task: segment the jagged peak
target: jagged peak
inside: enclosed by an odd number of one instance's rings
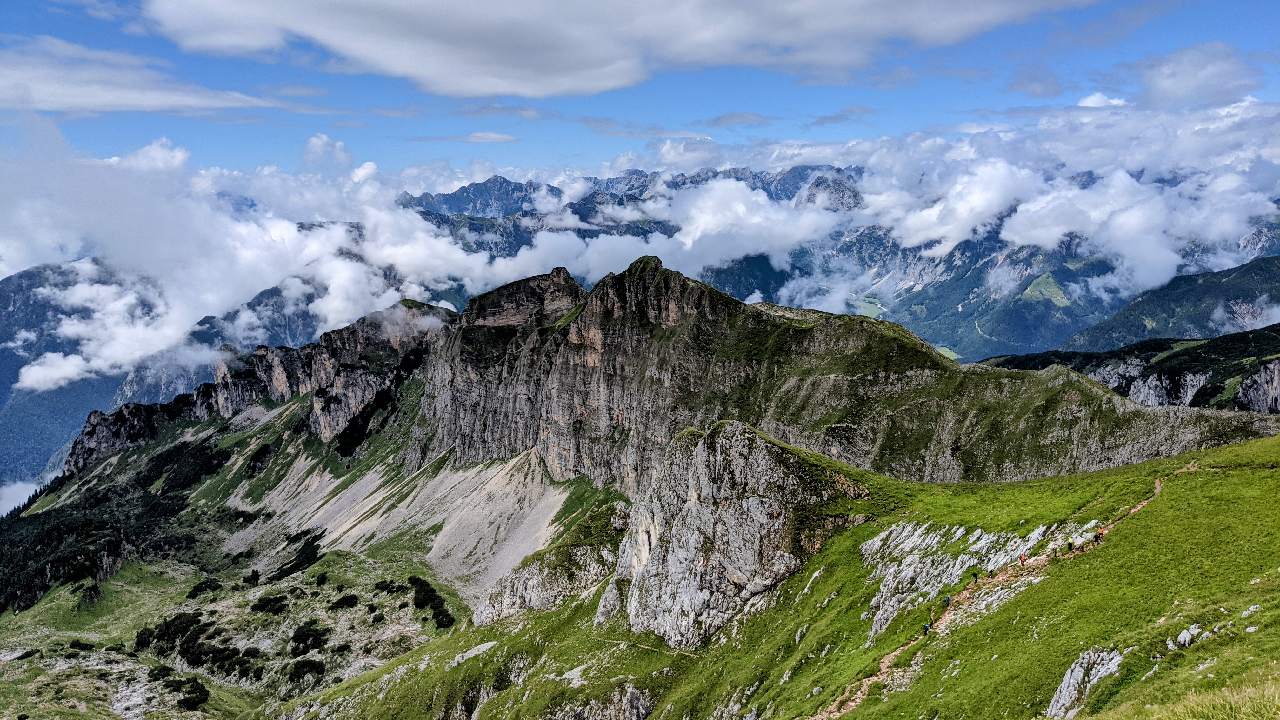
[[[639,257],[629,265],[625,273],[631,274],[646,273],[644,274],[655,273],[665,268],[659,256],[647,255]]]
[[[633,261],[622,273],[610,273],[597,282],[587,297],[587,307],[584,314],[589,317],[625,317],[638,318],[647,323],[668,326],[677,324],[691,315],[713,321],[738,311],[745,306],[738,300],[704,283],[665,267],[657,256],[643,256]]]
[[[544,325],[562,316],[582,299],[585,292],[565,267],[557,267],[550,272],[517,280],[471,298],[463,314],[463,325],[509,326],[524,325],[534,322]]]

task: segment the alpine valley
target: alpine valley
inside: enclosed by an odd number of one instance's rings
[[[51,481],[0,523],[0,715],[16,718],[711,718],[1274,718],[1280,700],[1280,419],[1252,401],[1242,378],[1228,401],[1140,404],[1059,363],[963,364],[887,319],[743,301],[646,256],[585,288],[562,268],[505,285],[448,308],[407,299],[304,344],[280,342],[213,359],[205,382],[165,402],[91,412]],[[1153,367],[1205,347],[1203,388],[1233,386],[1225,366],[1248,354],[1255,374],[1272,366],[1258,356],[1270,335],[1161,345],[1139,359]],[[1090,273],[1076,258],[1034,254],[1003,258],[1031,269],[1016,296],[1058,318],[1059,272]],[[504,223],[510,208],[474,192],[464,198],[405,198],[423,213],[468,211],[468,223]],[[1081,328],[1076,318],[1036,343],[1057,344]],[[779,291],[748,277],[739,265],[740,290]],[[258,307],[279,307],[284,291],[259,296]],[[856,202],[853,190],[810,195]],[[761,187],[789,193],[784,175]]]

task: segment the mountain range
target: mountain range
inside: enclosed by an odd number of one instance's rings
[[[1089,283],[1115,270],[1109,259],[1096,255],[1085,238],[1066,238],[1055,249],[1011,245],[1001,239],[999,221],[940,256],[933,245],[904,247],[894,239],[893,229],[839,220],[830,233],[808,239],[788,252],[785,261],[751,253],[699,272],[699,278],[737,298],[806,305],[871,315],[898,322],[945,352],[965,361],[1067,347],[1075,349],[1109,349],[1150,337],[1205,337],[1259,325],[1274,291],[1274,253],[1280,252],[1280,225],[1263,221],[1239,242],[1238,255],[1259,258],[1235,270],[1201,274],[1207,256],[1191,244],[1181,271],[1191,273],[1128,303],[1118,292],[1091,292]],[[463,250],[495,258],[514,257],[544,230],[569,231],[587,238],[674,236],[682,229],[650,209],[652,204],[679,192],[715,181],[737,181],[776,204],[823,209],[842,219],[863,205],[859,168],[800,166],[776,173],[732,168],[683,174],[629,171],[617,177],[581,179],[587,190],[568,203],[563,189],[539,182],[514,182],[498,176],[446,193],[400,196],[399,203],[450,234]],[[32,268],[0,281],[0,305],[9,308],[0,331],[0,403],[0,482],[23,481],[56,472],[65,449],[89,410],[108,410],[126,402],[160,402],[211,378],[212,367],[173,353],[160,353],[127,373],[81,380],[53,391],[13,391],[19,368],[45,352],[74,352],[74,343],[58,335],[58,318],[69,313],[55,302],[56,291],[79,278],[74,264]],[[328,290],[294,278],[263,291],[221,316],[202,319],[184,344],[206,358],[222,350],[247,351],[258,345],[297,345],[314,340],[321,324],[309,306]],[[459,282],[434,299],[461,308],[468,294]],[[401,284],[394,268],[373,268],[390,290]],[[87,262],[109,283],[114,271],[91,259]],[[247,213],[256,212],[252,198],[235,198],[236,207]],[[347,228],[357,249],[364,229],[352,222]],[[300,223],[304,231],[327,223]]]
[[[408,299],[300,347],[262,347],[218,361],[208,382],[163,404],[131,404],[90,415],[56,479],[0,521],[0,709],[15,717],[466,718],[760,718],[911,717],[1112,718],[1266,702],[1280,616],[1280,519],[1275,510],[1280,417],[1247,412],[1139,405],[1062,366],[1033,371],[958,363],[891,321],[742,301],[645,257],[585,288],[562,267],[473,297],[460,313]]]

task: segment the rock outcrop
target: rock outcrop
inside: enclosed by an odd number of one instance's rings
[[[484,625],[532,610],[546,610],[557,606],[567,599],[590,590],[606,579],[614,570],[617,558],[613,549],[590,547],[573,547],[547,557],[537,557],[520,565],[499,581],[494,589],[475,610],[473,618],[478,625]]]
[[[1083,652],[1069,667],[1045,712],[1046,717],[1058,720],[1072,720],[1079,712],[1089,692],[1099,681],[1117,672],[1125,654],[1114,649],[1093,648]]]
[[[1017,562],[1019,557],[1044,543],[1046,548],[1055,548],[1070,542],[1077,544],[1084,542],[1092,525],[1039,526],[1024,536],[1007,532],[992,533],[981,529],[958,526],[936,526],[926,523],[902,522],[893,525],[861,545],[860,551],[864,561],[873,567],[871,579],[880,581],[880,585],[870,604],[868,615],[872,620],[867,642],[874,640],[899,615],[935,598],[943,589],[961,582],[967,572],[977,570],[986,573]],[[983,601],[989,604],[1007,601],[1008,597],[991,597]]]
[[[619,550],[616,578],[608,593],[617,593],[633,631],[653,631],[675,647],[696,646],[743,611],[755,600],[793,573],[806,555],[815,551],[829,530],[809,516],[809,509],[837,497],[862,494],[863,490],[837,472],[812,465],[741,423],[727,423],[704,435],[688,432],[675,440],[662,473],[641,487],[632,507],[628,529]]]
[[[1243,379],[1239,386],[1237,401],[1242,407],[1255,412],[1274,414],[1280,413],[1280,361],[1273,360],[1262,365],[1254,372]]]
[[[1223,408],[1270,414],[1280,413],[1280,336],[1280,324],[1204,339],[1166,339],[1148,340],[1106,352],[1053,351],[1031,355],[1000,357],[987,360],[986,364],[1015,369],[1041,370],[1056,365],[1067,366],[1103,384],[1117,393],[1145,406],[1181,406]]]
[[[1276,419],[1135,406],[1068,372],[1014,373],[981,366],[959,366],[898,326],[874,319],[743,303],[661,266],[657,258],[641,258],[620,274],[606,276],[586,293],[563,268],[478,295],[461,316],[421,305],[372,316],[300,349],[264,348],[223,364],[214,381],[150,414],[192,421],[230,417],[256,402],[277,402],[310,393],[309,429],[323,441],[336,441],[341,452],[358,444],[370,417],[408,376],[424,383],[419,422],[401,460],[414,469],[447,452],[455,465],[468,465],[536,450],[555,479],[583,475],[631,496],[662,464],[668,440],[683,427],[706,427],[724,418],[748,422],[793,445],[813,449],[853,465],[908,479],[1002,481],[1104,468],[1279,431]],[[67,469],[76,473],[112,453],[156,435],[136,410],[94,418],[70,452]]]
[[[429,337],[454,315],[448,310],[408,302],[361,319],[347,327],[325,333],[316,343],[297,348],[259,348],[249,355],[226,358],[214,368],[214,381],[161,405],[127,404],[110,413],[92,412],[80,436],[72,444],[64,467],[67,474],[79,473],[111,455],[157,437],[164,424],[178,421],[201,422],[216,418],[227,419],[258,403],[281,403],[308,393],[312,395],[308,426],[325,442],[331,441],[379,397],[379,393],[396,385],[421,364]]]
[[[544,715],[545,720],[644,720],[649,717],[653,710],[653,703],[648,693],[628,684],[614,690],[612,694],[605,698],[591,700],[555,709]]]
[[[421,453],[411,464],[452,449],[455,463],[475,463],[536,448],[556,478],[581,474],[631,495],[662,465],[668,439],[684,427],[705,427],[722,419],[739,419],[791,444],[822,452],[849,464],[904,478],[930,481],[1009,480],[1104,468],[1220,443],[1224,436],[1250,437],[1280,430],[1280,423],[1270,419],[1163,408],[1147,409],[1122,401],[1070,372],[1010,373],[981,366],[958,366],[896,325],[868,318],[743,303],[662,267],[657,258],[643,258],[584,293],[563,269],[505,286],[479,297],[433,343],[426,369]]]

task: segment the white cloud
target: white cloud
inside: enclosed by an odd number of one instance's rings
[[[22,504],[38,489],[38,485],[31,483],[20,482],[0,485],[0,515],[6,513]]]
[[[32,38],[10,38],[0,48],[0,108],[8,109],[65,112],[162,111],[196,112],[235,108],[261,108],[273,106],[272,102],[237,92],[210,89],[181,82],[169,76],[158,61],[132,54],[98,50],[46,36]]]
[[[1163,57],[1153,59],[1139,65],[1139,71],[1144,88],[1144,101],[1155,107],[1177,107],[1218,105],[1238,100],[1259,86],[1262,74],[1259,69],[1246,63],[1232,47],[1221,43],[1210,43],[1184,49]]]
[[[877,177],[863,193],[867,211],[880,224],[891,228],[902,244],[908,247],[932,243],[928,253],[940,256],[949,252],[954,246],[994,220],[1002,212],[1014,206],[1018,201],[1032,198],[1043,189],[1043,179],[1031,169],[1017,166],[1003,159],[991,158],[972,163],[957,162],[953,164],[959,172],[938,177],[940,195],[916,196],[901,183],[901,178]]]
[[[1082,98],[1077,102],[1077,106],[1089,108],[1122,107],[1128,104],[1127,101],[1121,98],[1113,98],[1108,96],[1101,92],[1095,92]]]
[[[1088,4],[1091,0],[976,0],[966,3],[939,3],[926,0],[824,0],[799,4],[754,0],[663,0],[647,3],[615,1],[577,4],[570,10],[553,0],[506,3],[423,3],[412,0],[370,0],[356,5],[306,0],[146,0],[142,11],[157,28],[188,50],[230,54],[252,54],[282,50],[297,39],[319,45],[358,69],[411,79],[428,92],[461,96],[512,95],[534,97],[603,91],[633,85],[662,68],[737,65],[776,68],[826,77],[837,76],[868,62],[879,47],[895,40],[930,46],[950,44],[1045,11]]]
[[[66,355],[58,352],[46,353],[22,368],[15,388],[37,391],[52,390],[92,374],[88,361],[79,354]]]
[[[105,162],[112,164],[116,164],[132,169],[150,171],[169,171],[178,170],[184,167],[190,155],[189,151],[185,148],[174,146],[168,138],[161,138],[125,156],[108,158]]]
[[[784,269],[794,248],[821,241],[847,222],[888,227],[892,240],[939,255],[1003,218],[1002,237],[1009,244],[1053,247],[1068,233],[1084,236],[1090,250],[1110,259],[1119,270],[1096,286],[1133,294],[1173,276],[1189,244],[1196,243],[1201,263],[1220,268],[1242,259],[1238,239],[1249,231],[1249,218],[1274,212],[1270,199],[1280,195],[1280,105],[1246,100],[1209,108],[1157,109],[1141,105],[1057,109],[1020,124],[944,136],[922,134],[838,143],[779,142],[724,145],[705,139],[665,139],[651,145],[648,156],[626,156],[618,164],[674,170],[709,164],[779,169],[809,162],[859,166],[864,207],[847,215],[777,202],[737,181],[719,180],[675,192],[660,191],[629,207],[604,206],[594,223],[656,219],[679,226],[677,235],[577,237],[581,222],[555,213],[530,246],[505,259],[465,250],[446,233],[395,205],[399,192],[447,191],[498,172],[514,179],[555,181],[577,198],[588,188],[572,171],[499,168],[481,163],[462,168],[439,163],[388,175],[372,163],[357,164],[339,139],[317,135],[309,144],[318,162],[302,174],[269,166],[247,171],[189,167],[185,150],[162,140],[110,162],[76,156],[45,123],[37,122],[19,156],[0,158],[0,274],[37,264],[97,256],[116,273],[97,273],[93,263],[79,263],[80,281],[50,296],[65,312],[53,331],[76,345],[75,351],[33,358],[20,380],[26,388],[52,387],[78,377],[120,372],[150,353],[180,349],[188,330],[204,314],[220,315],[265,288],[280,284],[294,303],[309,302],[324,328],[338,326],[405,295],[429,301],[458,281],[473,293],[562,264],[590,280],[623,268],[640,254],[657,254],[671,267],[690,274],[759,252]],[[793,284],[790,300],[842,311],[875,281],[866,270],[835,257],[830,274]],[[359,247],[340,225],[300,233],[294,221],[357,220],[366,230]],[[218,193],[254,198],[257,210],[234,216]],[[1016,279],[993,270],[987,285],[999,293]],[[534,199],[539,210],[557,213],[559,202],[548,195]],[[246,339],[261,331],[247,315],[237,326]],[[403,282],[394,286],[379,269],[393,266]]]
[[[317,133],[309,138],[306,144],[304,152],[304,161],[308,164],[314,166],[322,166],[329,165],[344,168],[351,164],[352,158],[344,142],[332,138],[324,133]]]
[[[414,137],[410,139],[417,142],[455,142],[477,144],[509,143],[518,140],[515,136],[503,133],[487,131],[476,131],[467,134],[457,135],[438,135]]]

